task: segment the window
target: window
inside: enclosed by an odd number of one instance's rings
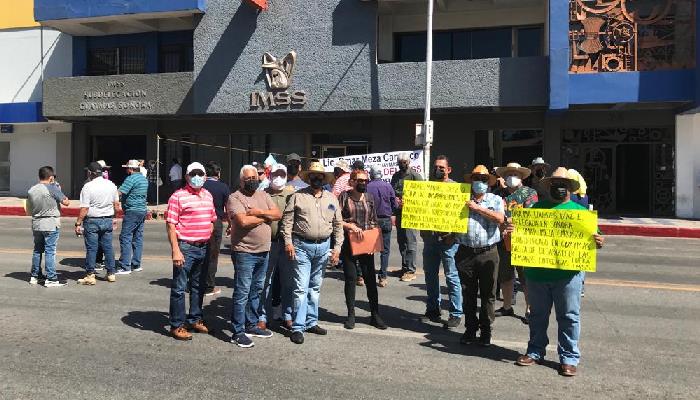
[[[189,44],[174,44],[161,46],[159,52],[159,72],[161,73],[193,71],[193,47],[191,43]]]
[[[103,75],[136,74],[145,74],[145,49],[140,46],[133,46],[131,47],[103,48],[95,49],[90,49],[88,55],[88,75],[94,76]]]
[[[543,52],[543,29],[540,25],[533,27],[505,27],[482,29],[443,31],[435,32],[433,38],[433,60],[461,60],[472,59],[541,56]],[[425,32],[395,33],[395,62],[424,62],[426,58],[426,44],[427,38]]]

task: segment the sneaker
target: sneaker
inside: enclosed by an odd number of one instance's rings
[[[232,337],[231,342],[242,348],[249,348],[254,347],[254,342],[244,333],[239,333]]]
[[[458,317],[450,316],[448,320],[443,326],[447,329],[451,329],[459,327],[462,321],[462,317]]]
[[[404,282],[408,282],[412,281],[416,279],[416,274],[413,272],[406,272],[401,276],[400,281]]]
[[[306,332],[315,334],[320,335],[327,335],[327,330],[317,325],[314,326],[310,328],[307,328]]]
[[[202,320],[200,320],[192,324],[188,324],[188,328],[195,331],[196,333],[200,333],[205,334],[209,333],[209,330]]]
[[[266,338],[270,338],[273,336],[273,332],[265,328],[262,328],[258,326],[254,326],[254,327],[249,328],[246,330],[246,334],[253,337]]]
[[[460,343],[463,344],[469,344],[473,343],[477,341],[476,332],[477,331],[468,331],[467,329],[460,339]]]
[[[115,273],[117,275],[127,275],[131,274],[132,271],[131,270],[127,270],[122,268],[118,268]]]
[[[187,331],[183,326],[181,326],[176,328],[172,328],[170,332],[173,337],[177,340],[183,340],[183,341],[192,339],[192,334]]]
[[[378,287],[384,288],[385,287],[388,285],[388,279],[385,277],[380,277],[378,281]]]
[[[514,310],[512,307],[507,309],[503,307],[501,307],[495,311],[495,315],[496,317],[509,316],[514,316]]]
[[[217,287],[213,288],[215,289],[207,290],[204,295],[205,296],[210,296],[217,295],[221,293],[221,289]]]
[[[434,311],[426,311],[426,312],[422,317],[421,315],[421,320],[424,322],[428,321],[435,322],[442,322],[441,317],[441,313],[438,309]]]
[[[105,264],[103,263],[96,263],[95,268],[94,270],[100,272],[98,271],[103,271],[105,268]]]
[[[87,274],[84,278],[78,279],[77,283],[81,285],[95,285],[96,283],[96,279],[95,274]]]
[[[39,280],[38,277],[36,277],[32,276],[31,278],[30,276],[29,284],[31,285],[35,285],[39,284]]]
[[[142,272],[143,270],[144,269],[140,266],[136,266],[138,267],[132,267],[132,272]]]
[[[303,344],[304,342],[304,336],[302,332],[296,331],[290,335],[290,339],[293,343],[298,344]]]
[[[522,317],[522,322],[527,325],[529,325],[530,314],[530,310],[527,310],[523,318]]]
[[[365,282],[363,277],[358,277],[356,282],[357,286],[365,286]]]
[[[479,344],[484,347],[489,347],[491,344],[491,334],[482,332],[479,339]]]
[[[116,278],[115,274],[109,274],[106,276],[106,280],[111,283],[112,283],[116,282]]]
[[[44,286],[48,288],[51,287],[60,287],[68,285],[66,281],[61,281],[57,279],[55,280],[46,280],[44,284]]]

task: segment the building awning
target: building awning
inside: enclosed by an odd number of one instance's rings
[[[46,120],[42,114],[42,102],[23,102],[21,103],[0,103],[0,123],[26,123],[45,122]]]

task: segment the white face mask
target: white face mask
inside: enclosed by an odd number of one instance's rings
[[[270,184],[271,188],[275,190],[279,190],[283,189],[287,182],[287,180],[285,177],[277,176],[272,179],[272,180]]]
[[[510,188],[516,188],[520,186],[521,182],[521,178],[520,178],[516,176],[508,176],[505,181],[507,186]]]

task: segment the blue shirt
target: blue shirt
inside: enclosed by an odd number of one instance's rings
[[[465,234],[460,234],[457,239],[459,243],[471,248],[482,248],[494,245],[500,241],[501,237],[498,223],[494,222],[481,214],[470,210],[468,224],[468,232]],[[504,213],[504,204],[503,200],[500,196],[490,193],[486,193],[482,199],[477,203],[493,211]]]
[[[136,172],[129,175],[118,189],[122,196],[122,206],[125,211],[147,211],[147,202],[148,182],[147,178],[140,173]]]
[[[296,191],[309,187],[309,185],[302,180],[298,176],[293,179],[288,181],[287,186],[293,187],[292,188]]]
[[[218,218],[222,220],[226,220],[226,216],[224,207],[228,200],[230,194],[230,190],[228,185],[216,179],[208,178],[204,184],[204,188],[212,194],[215,210]]]
[[[397,208],[395,192],[391,184],[380,179],[376,179],[369,182],[367,186],[367,193],[374,195],[377,217],[384,218],[389,217],[393,215],[393,211]]]

